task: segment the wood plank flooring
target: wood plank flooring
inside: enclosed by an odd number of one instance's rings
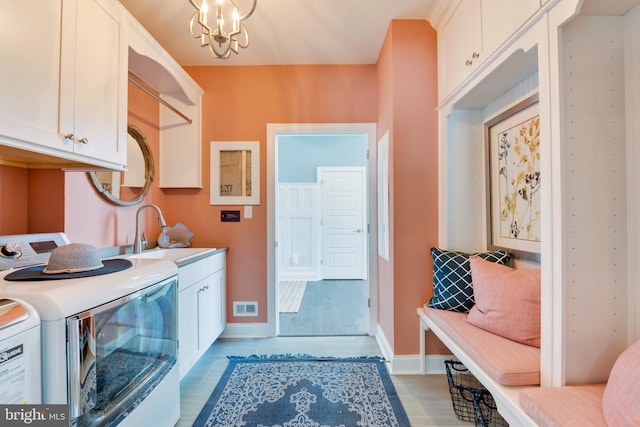
[[[177,425],[179,427],[191,426],[222,375],[228,363],[227,355],[274,354],[297,353],[321,356],[348,357],[353,356],[383,356],[374,337],[366,336],[334,336],[332,337],[283,337],[259,339],[218,339],[181,382],[181,417]],[[445,375],[393,375],[392,380],[413,427],[440,426],[471,426],[474,424],[458,420],[454,415],[448,389],[447,381]]]
[[[279,336],[315,336],[338,335],[367,335],[369,326],[368,293],[367,281],[359,280],[325,280],[321,281],[308,281],[299,311],[295,313],[279,313]]]

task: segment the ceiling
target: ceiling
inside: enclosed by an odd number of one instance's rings
[[[269,65],[292,64],[375,64],[391,19],[425,19],[438,0],[258,0],[255,12],[245,22],[250,38],[250,46],[227,60],[222,60],[212,57],[189,32],[189,21],[196,9],[187,0],[119,0],[130,12],[182,66],[205,65]],[[235,0],[241,9],[249,4],[249,0]]]

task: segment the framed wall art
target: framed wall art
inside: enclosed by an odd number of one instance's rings
[[[259,142],[222,142],[212,141],[211,146],[211,167],[210,176],[211,190],[210,205],[260,205],[259,165],[260,161]]]
[[[541,218],[541,202],[540,145],[540,123],[537,93],[502,112],[485,124],[487,140],[488,174],[488,242],[490,247],[498,247],[513,251],[535,254],[540,254]]]

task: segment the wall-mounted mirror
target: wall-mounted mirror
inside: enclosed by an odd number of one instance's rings
[[[90,178],[98,192],[106,199],[115,204],[123,206],[134,205],[141,202],[149,191],[155,175],[153,156],[150,148],[143,133],[133,125],[128,125],[127,157],[127,172],[89,172]]]

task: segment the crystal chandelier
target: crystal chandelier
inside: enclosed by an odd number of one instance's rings
[[[195,38],[200,38],[201,47],[208,46],[211,54],[216,57],[222,59],[230,58],[231,52],[238,54],[240,48],[246,48],[249,44],[249,36],[243,21],[250,17],[256,8],[257,0],[251,0],[251,5],[246,13],[241,14],[235,0],[188,0],[196,10],[190,20],[189,27],[191,35]]]

